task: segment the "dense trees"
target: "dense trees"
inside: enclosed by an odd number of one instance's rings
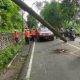
[[[22,21],[22,18],[20,12],[19,14],[20,9],[17,5],[10,0],[3,0],[0,2],[0,6],[7,6],[5,8],[1,9],[0,10],[0,30],[6,30],[19,29],[23,26],[21,25]]]
[[[76,17],[77,17],[75,16],[77,12],[77,9],[78,9],[77,3],[76,0],[63,0],[63,2],[61,3],[62,17],[65,24],[68,24],[68,25],[71,24],[71,26],[74,26],[74,24],[73,23],[76,23],[74,22]],[[67,25],[64,25],[67,26]],[[72,23],[72,24],[71,23]],[[70,26],[69,27],[70,27]]]
[[[61,25],[61,19],[60,21],[61,17],[60,14],[61,16],[60,8],[60,4],[56,2],[52,2],[52,3],[49,4],[49,3],[45,5],[41,12],[41,16],[54,27],[56,28],[57,26],[59,28]]]
[[[27,24],[29,28],[35,28],[39,25],[38,24],[37,20],[30,15],[28,15],[27,20]]]
[[[41,12],[41,16],[54,27],[56,28],[65,27],[71,27],[73,24],[74,17],[77,11],[77,6],[75,1],[73,0],[63,0],[63,2],[62,3],[56,2],[55,1],[51,3],[46,4],[42,10]]]
[[[60,37],[60,39],[64,41],[65,42],[66,42],[68,41],[64,38],[58,33],[57,32],[53,27],[44,20],[36,13],[27,5],[23,2],[20,0],[11,0],[14,2],[18,5],[24,10],[26,11],[36,19],[40,22],[45,26],[48,28],[53,32],[54,32],[55,35],[59,37]]]

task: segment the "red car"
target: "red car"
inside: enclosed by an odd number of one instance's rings
[[[37,36],[38,40],[54,40],[54,36],[53,32],[48,29],[49,28],[43,27],[42,28],[38,28],[37,31],[38,32]]]

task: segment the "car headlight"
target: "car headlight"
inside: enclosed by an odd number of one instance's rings
[[[49,35],[53,35],[52,31],[50,34],[49,32]]]

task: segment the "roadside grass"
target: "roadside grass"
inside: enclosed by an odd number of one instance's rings
[[[23,44],[22,43],[18,43],[20,44],[12,45],[8,46],[7,48],[2,51],[1,50],[0,57],[0,70],[6,67],[8,64],[13,58],[16,54],[18,50],[19,51],[23,46]]]

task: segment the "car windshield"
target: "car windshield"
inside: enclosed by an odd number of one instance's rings
[[[41,32],[49,32],[51,31],[47,28],[41,28]]]

